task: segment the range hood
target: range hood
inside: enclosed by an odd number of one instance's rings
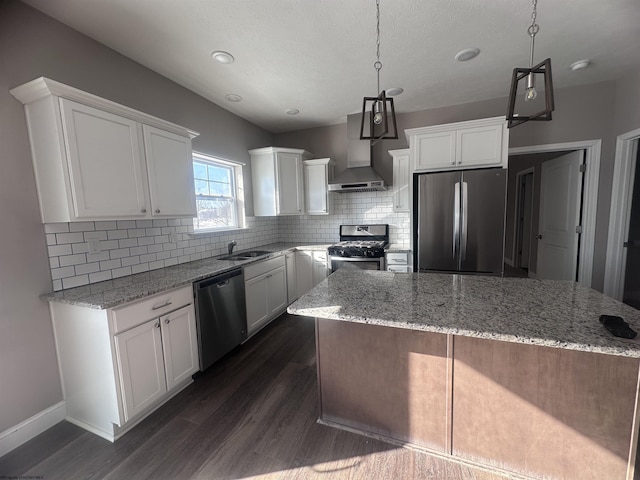
[[[347,139],[348,143],[347,154],[347,169],[342,172],[329,183],[329,191],[344,193],[345,192],[361,192],[382,191],[386,190],[384,181],[376,171],[371,167],[372,149],[370,140],[359,140],[360,128],[361,114],[354,114],[347,117]]]

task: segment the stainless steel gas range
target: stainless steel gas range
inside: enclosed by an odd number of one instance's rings
[[[374,224],[372,225],[340,225],[340,242],[330,246],[328,250],[332,272],[342,268],[365,270],[385,270],[385,248],[389,241],[389,224]]]

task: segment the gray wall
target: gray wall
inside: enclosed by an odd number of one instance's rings
[[[0,223],[3,233],[0,237],[0,331],[0,432],[23,421],[62,399],[51,324],[47,304],[39,300],[38,296],[52,289],[43,226],[40,221],[23,106],[9,94],[9,89],[40,76],[45,76],[111,100],[198,131],[202,134],[193,143],[195,150],[249,163],[248,149],[272,144],[272,135],[96,42],[16,0],[0,0],[0,159],[2,167],[0,178]],[[245,180],[248,206],[252,208],[250,171],[246,171]]]
[[[530,122],[510,130],[510,147],[515,147],[602,139],[600,182],[598,197],[594,267],[592,287],[603,290],[605,260],[615,142],[615,135],[640,127],[640,68],[634,74],[619,80],[571,88],[555,90],[556,109],[551,122]],[[386,152],[391,149],[405,148],[409,145],[403,134],[405,129],[496,116],[502,116],[506,113],[507,97],[477,102],[397,115],[400,139],[380,142],[375,148],[373,164],[388,182],[392,182],[392,171],[391,158]],[[276,144],[284,145],[305,139],[297,145],[304,149],[304,143],[319,145],[315,154],[330,156],[329,148],[323,150],[323,145],[331,145],[333,149],[342,142],[346,146],[346,125],[320,128],[275,135]],[[340,171],[346,167],[345,151],[335,153],[333,157],[338,163],[336,170]],[[505,92],[509,86],[505,81]]]

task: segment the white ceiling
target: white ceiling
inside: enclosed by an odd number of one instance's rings
[[[376,96],[375,55],[375,0],[22,0],[32,6],[236,114],[274,133],[345,122],[346,115],[361,110],[363,96]],[[381,88],[402,87],[405,92],[395,99],[397,112],[407,112],[507,96],[513,67],[528,67],[529,38],[526,32],[531,16],[531,0],[381,0]],[[540,31],[536,38],[536,62],[551,56],[555,88],[614,79],[640,64],[640,0],[538,0],[538,20]],[[454,60],[455,53],[471,46],[482,50],[478,58],[462,64]],[[225,50],[235,55],[235,63],[226,66],[213,61],[209,55],[215,50]],[[590,68],[577,72],[569,71],[569,64],[586,57],[594,62]],[[244,102],[233,104],[223,99],[229,92],[243,96]],[[300,109],[300,114],[294,117],[285,114],[286,108]]]

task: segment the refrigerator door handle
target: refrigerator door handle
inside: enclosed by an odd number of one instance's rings
[[[458,249],[460,233],[460,182],[456,182],[454,186],[454,211],[453,234],[452,251],[452,255],[455,259],[458,253]]]
[[[461,238],[460,243],[461,255],[461,259],[464,260],[466,259],[467,247],[467,237],[468,229],[467,231],[468,211],[468,186],[467,182],[462,181],[462,203],[461,214],[462,218],[461,221]]]

